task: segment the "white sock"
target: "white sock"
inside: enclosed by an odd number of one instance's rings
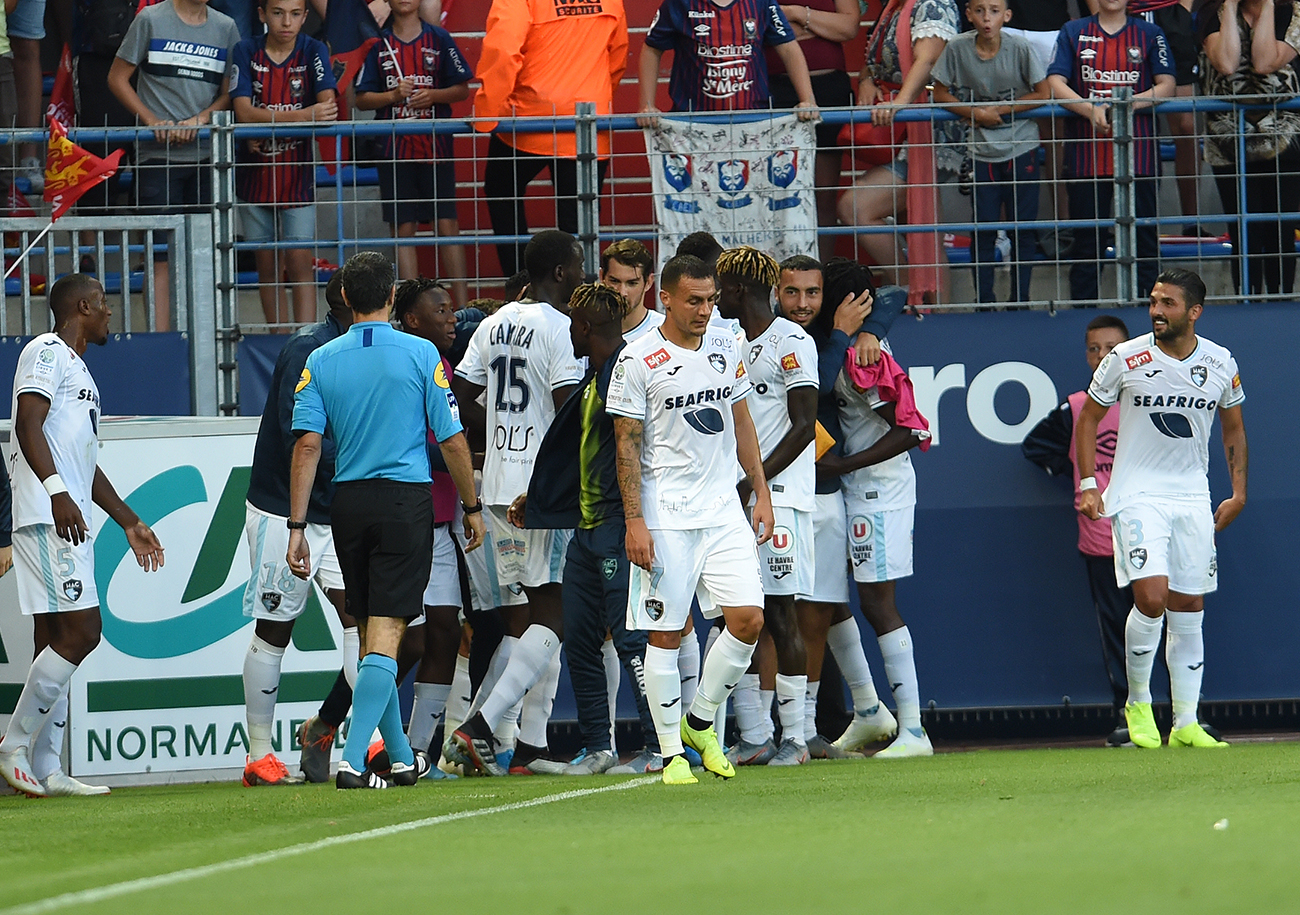
[[[507,666],[519,639],[512,636],[503,636],[489,663],[489,666],[482,680],[466,715],[466,720],[480,710],[484,702],[492,692]]]
[[[30,760],[33,773],[38,779],[43,780],[56,772],[62,771],[61,757],[66,730],[68,706],[68,686],[65,686],[56,703],[51,709],[44,725],[34,737],[30,748]]]
[[[682,715],[681,684],[676,649],[665,649],[647,645],[644,666],[646,697],[659,742],[661,755],[665,758],[681,755],[684,751],[681,739],[680,724]]]
[[[558,651],[552,655],[551,659],[538,681],[525,695],[521,713],[518,738],[522,742],[533,746],[544,747],[548,745],[547,730],[558,685],[561,667]]]
[[[616,757],[618,754],[615,743],[617,712],[617,701],[621,680],[621,662],[619,658],[612,639],[606,639],[602,646],[602,657],[606,679],[610,728],[610,748]]]
[[[761,716],[759,720],[761,728],[761,736],[758,742],[762,743],[775,737],[775,723],[772,710],[776,694],[775,690],[765,690],[760,688],[759,697]]]
[[[484,701],[480,711],[489,727],[495,729],[510,708],[522,700],[529,689],[540,680],[552,658],[557,655],[560,647],[560,640],[554,631],[540,624],[531,624],[514,647],[509,660],[492,692]]]
[[[792,739],[801,745],[805,744],[805,696],[808,684],[806,675],[790,676],[778,673],[775,680],[778,715],[782,729],[782,741]]]
[[[1126,656],[1126,671],[1129,692],[1127,700],[1131,703],[1148,703],[1152,701],[1150,686],[1151,675],[1164,623],[1164,616],[1154,618],[1148,617],[1133,606],[1127,619],[1125,630]]]
[[[725,702],[720,704],[714,719],[715,731],[720,741],[725,744],[725,735],[726,713],[727,704]],[[721,632],[718,627],[710,627],[705,642],[704,658],[706,659],[716,642]]]
[[[445,721],[448,728],[454,728],[466,720],[472,700],[469,667],[469,658],[458,654],[453,678],[445,709]]]
[[[31,667],[0,746],[0,751],[11,752],[21,747],[30,748],[33,736],[44,725],[70,680],[77,667],[47,646],[34,660]]]
[[[921,729],[919,693],[912,642],[908,628],[904,627],[877,637],[883,658],[885,671],[893,693],[900,728],[906,728],[915,732]]]
[[[277,697],[285,648],[272,645],[254,634],[247,649],[243,669],[243,678],[249,745],[249,755],[252,760],[259,760],[272,752],[271,738]]]
[[[693,627],[690,632],[682,636],[678,657],[678,665],[679,673],[682,684],[682,701],[684,706],[688,708],[693,701],[698,688],[698,683],[701,666],[699,640]]]
[[[697,694],[688,712],[705,721],[713,721],[718,707],[724,703],[750,665],[756,645],[743,643],[728,630],[723,631],[702,668]]]
[[[817,735],[816,712],[820,681],[816,680],[808,680],[805,695],[804,720],[804,734],[805,742],[812,739]]]
[[[879,700],[862,643],[861,632],[854,619],[850,618],[833,625],[829,628],[826,642],[852,694],[854,711],[860,714],[867,714],[879,705]]]
[[[1175,730],[1196,722],[1203,675],[1204,654],[1203,633],[1204,611],[1167,613],[1166,659],[1170,677],[1170,686],[1173,714],[1173,726]]]
[[[759,684],[759,673],[745,673],[740,679],[732,694],[733,708],[740,739],[751,744],[760,744],[765,740]],[[709,662],[707,657],[705,663],[706,669]]]
[[[349,687],[355,690],[355,686],[359,663],[360,649],[360,642],[359,631],[355,626],[343,630],[343,672]]]
[[[517,740],[519,732],[519,724],[525,698],[527,694],[525,692],[525,697],[521,697],[504,715],[493,730],[493,735],[496,740],[500,750],[513,749]]]
[[[407,734],[412,747],[416,750],[428,750],[438,723],[447,705],[452,684],[428,683],[416,681],[414,685],[414,697]]]

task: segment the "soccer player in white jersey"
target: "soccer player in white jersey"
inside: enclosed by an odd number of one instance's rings
[[[1162,743],[1151,709],[1150,679],[1163,625],[1167,619],[1166,654],[1174,719],[1168,742],[1171,747],[1224,747],[1196,721],[1204,662],[1202,630],[1204,595],[1217,589],[1215,535],[1234,520],[1246,504],[1248,453],[1241,406],[1245,398],[1235,360],[1227,349],[1195,334],[1195,324],[1202,314],[1206,287],[1196,273],[1178,267],[1159,274],[1149,296],[1152,333],[1122,343],[1103,359],[1096,371],[1076,428],[1081,495],[1079,511],[1091,518],[1111,517],[1118,585],[1132,584],[1135,604],[1124,630],[1129,696],[1125,709],[1130,739],[1138,747],[1155,748]],[[1109,406],[1120,404],[1118,438],[1110,482],[1104,493],[1098,491],[1094,477],[1097,426]],[[1208,444],[1216,412],[1220,420],[1233,494],[1212,511],[1208,483]]]
[[[738,320],[746,337],[741,349],[752,391],[746,400],[755,427],[774,512],[773,537],[759,549],[765,599],[763,638],[774,642],[777,664],[775,691],[783,743],[766,764],[774,766],[800,765],[809,759],[805,735],[805,696],[807,685],[807,660],[795,610],[795,600],[811,597],[814,561],[812,515],[815,475],[815,434],[818,391],[817,348],[809,335],[788,319],[774,316],[771,293],[781,278],[777,261],[750,246],[726,250],[718,259],[719,311],[724,317]],[[747,481],[740,484],[741,502],[747,506],[750,494]]]
[[[653,283],[652,272],[653,262],[650,252],[638,241],[629,238],[615,241],[604,249],[601,255],[600,282],[622,294],[629,304],[629,312],[622,320],[622,333],[625,341],[630,343],[653,330],[663,323],[663,315],[659,312],[646,307],[645,300]]]
[[[915,472],[908,452],[923,440],[917,432],[898,423],[895,403],[884,400],[877,386],[862,392],[840,371],[834,386],[843,438],[843,455],[825,454],[819,463],[829,474],[840,475],[847,519],[849,557],[863,615],[875,632],[896,707],[898,736],[872,758],[883,759],[933,755],[933,747],[921,724],[919,693],[911,634],[898,610],[895,597],[897,580],[913,574],[913,534],[916,487]],[[866,277],[845,291],[860,293]],[[884,352],[889,353],[888,341],[881,341]]]
[[[647,697],[664,759],[663,781],[668,784],[695,783],[683,746],[698,750],[707,769],[724,778],[735,774],[718,741],[712,720],[749,665],[762,625],[763,592],[756,547],[771,539],[773,524],[771,501],[752,419],[745,402],[750,386],[736,337],[709,326],[715,290],[714,269],[694,256],[676,256],[662,271],[660,298],[666,309],[663,326],[626,347],[613,372],[605,409],[614,417],[618,476],[627,524],[626,547],[632,566],[628,602],[628,627],[649,631],[644,670]],[[695,698],[684,717],[677,654],[695,595],[707,617],[723,616],[727,626],[704,662]],[[736,488],[737,458],[755,495],[752,524],[746,520]]]
[[[100,640],[101,624],[94,566],[92,501],[121,527],[140,567],[148,572],[163,566],[163,549],[153,531],[123,502],[97,464],[100,401],[98,389],[82,357],[88,344],[106,344],[111,314],[99,281],[85,274],[71,274],[57,281],[48,294],[55,330],[35,337],[20,353],[13,386],[12,417],[13,554],[20,610],[33,618],[37,652],[0,747],[0,773],[13,789],[32,796],[108,794],[107,788],[86,785],[62,772],[60,759],[67,716],[69,680]]]
[[[465,405],[466,422],[486,430],[482,494],[491,533],[486,550],[491,575],[503,586],[522,585],[528,597],[527,623],[497,681],[471,718],[453,731],[453,742],[481,773],[493,775],[506,774],[496,758],[494,731],[531,688],[543,689],[540,730],[521,731],[511,768],[526,767],[536,759],[545,764],[545,725],[559,680],[558,655],[563,634],[561,592],[562,566],[571,531],[519,529],[507,521],[508,506],[527,489],[537,450],[558,409],[576,388],[585,371],[573,352],[565,306],[583,278],[583,252],[573,235],[548,229],[535,235],[524,251],[530,282],[525,299],[507,304],[479,325],[456,372],[455,394]],[[519,630],[518,610],[505,611],[507,630]]]

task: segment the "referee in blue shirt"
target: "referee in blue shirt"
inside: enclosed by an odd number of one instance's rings
[[[367,738],[378,725],[391,761],[393,784],[414,786],[419,776],[401,721],[396,685],[397,653],[408,620],[420,614],[432,556],[431,472],[425,441],[429,429],[437,439],[464,506],[466,550],[477,549],[484,537],[482,507],[475,494],[470,450],[461,429],[458,407],[435,346],[422,338],[398,332],[387,322],[394,296],[394,269],[385,257],[372,251],[354,255],[341,269],[342,293],[355,317],[349,332],[311,352],[296,389],[292,428],[298,437],[291,465],[288,562],[295,575],[306,580],[311,571],[309,550],[303,531],[323,435],[328,430],[336,446],[335,494],[331,509],[331,525],[345,588],[347,610],[358,622],[362,656],[354,689],[351,733],[336,779],[337,788],[383,788],[387,782],[366,770]]]

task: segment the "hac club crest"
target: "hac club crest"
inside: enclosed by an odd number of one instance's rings
[[[1191,368],[1190,373],[1192,381],[1199,387],[1204,387],[1208,378],[1208,371],[1205,366],[1199,365]]]
[[[68,600],[74,602],[78,600],[83,592],[83,585],[81,581],[76,579],[71,579],[66,581],[62,584],[62,588],[65,595]]]

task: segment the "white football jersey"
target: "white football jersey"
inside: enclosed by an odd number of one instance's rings
[[[539,446],[556,413],[552,390],[581,381],[585,370],[573,351],[568,317],[547,303],[516,302],[507,304],[479,324],[455,373],[471,383],[483,386],[487,422],[482,494],[485,505],[509,505],[516,497],[526,492]]]
[[[766,459],[792,426],[788,409],[787,392],[798,387],[810,386],[816,389],[818,385],[817,351],[814,342],[799,326],[784,318],[778,316],[768,328],[753,341],[746,340],[741,343],[747,374],[754,389],[746,401],[756,429],[761,452]],[[780,473],[768,481],[773,504],[811,511],[815,485],[815,442],[811,442],[803,452]]]
[[[55,333],[46,333],[35,338],[24,347],[18,359],[13,388],[11,416],[17,416],[19,394],[36,393],[49,401],[50,408],[42,428],[56,468],[88,527],[92,524],[92,487],[97,462],[100,397],[97,387],[83,359]],[[53,524],[50,497],[23,454],[16,434],[11,434],[11,480],[13,495],[13,529],[38,524]]]
[[[624,342],[631,343],[658,328],[664,322],[664,315],[649,308],[643,319],[635,328],[623,332]]]
[[[1182,362],[1161,351],[1151,333],[1119,344],[1100,364],[1087,391],[1093,400],[1105,406],[1120,404],[1118,435],[1112,474],[1102,500],[1108,516],[1142,495],[1208,499],[1208,445],[1217,409],[1237,406],[1245,400],[1235,360],[1227,349],[1198,336],[1195,351]]]
[[[916,505],[916,478],[909,451],[884,461],[845,475],[841,478],[841,488],[847,498],[864,501],[875,511],[891,511]],[[874,411],[884,402],[875,386],[864,392],[858,391],[841,369],[834,387],[844,439],[843,450],[846,455],[861,453],[884,436],[891,426]],[[887,341],[882,341],[882,349],[891,354]]]
[[[711,328],[694,352],[668,342],[659,329],[627,345],[614,368],[605,406],[609,414],[643,420],[641,463],[642,511],[648,528],[692,530],[714,527],[727,504],[738,503],[736,484],[739,475],[732,405],[750,393],[751,387],[736,339],[724,330]]]

